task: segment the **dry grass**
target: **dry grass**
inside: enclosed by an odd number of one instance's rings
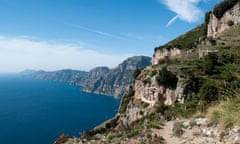
[[[240,98],[236,98],[236,99],[229,100],[220,102],[220,103],[214,106],[209,108],[207,113],[207,117],[210,118],[211,123],[216,123],[220,124],[220,126],[224,129],[228,127],[232,127],[238,125],[240,125],[240,120],[239,116],[240,112]]]

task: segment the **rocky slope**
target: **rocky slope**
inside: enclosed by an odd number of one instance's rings
[[[119,97],[123,96],[128,86],[132,84],[134,80],[133,75],[134,71],[137,69],[141,69],[145,67],[150,65],[150,58],[148,57],[140,56],[136,56],[127,59],[120,64],[115,68],[110,70],[106,68],[102,68],[94,69],[90,71],[87,77],[87,81],[85,81],[83,86],[84,88],[83,90],[87,92],[95,93],[99,94],[110,95],[114,96]]]
[[[205,29],[207,25],[213,23],[214,19],[209,19],[208,22],[164,45],[155,49],[153,60],[153,65],[146,68],[136,75],[136,79],[134,85],[129,87],[127,92],[122,99],[118,114],[112,119],[95,128],[91,131],[83,133],[80,138],[70,138],[66,140],[66,144],[95,143],[99,144],[118,143],[124,144],[153,143],[182,143],[189,144],[200,143],[204,144],[213,143],[239,143],[239,127],[235,126],[240,124],[236,113],[240,112],[239,98],[240,86],[240,73],[239,69],[240,65],[240,54],[239,50],[240,32],[240,27],[235,23],[225,30],[217,32],[217,38],[206,37],[208,29]],[[239,5],[238,1],[230,9],[224,9],[223,15],[233,8]],[[175,48],[181,50],[179,57],[172,52]],[[228,100],[226,105],[218,108],[220,101],[226,102],[226,98]],[[217,107],[214,111],[208,112],[213,105]],[[233,0],[227,0],[222,3],[229,2],[236,2]],[[203,50],[204,54],[202,54],[201,48],[206,48],[207,50]],[[209,117],[199,119],[197,117]]]

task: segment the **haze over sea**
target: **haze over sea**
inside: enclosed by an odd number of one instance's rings
[[[64,133],[66,134],[78,136],[80,132],[92,129],[93,128],[102,122],[112,117],[116,114],[121,99],[116,99],[112,97],[86,93],[82,92],[80,87],[70,85],[66,83],[48,81],[25,78],[18,75],[5,75],[0,75],[0,143],[7,144],[52,144],[57,137]]]

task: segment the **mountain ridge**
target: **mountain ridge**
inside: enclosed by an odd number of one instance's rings
[[[27,70],[21,73],[22,75],[45,80],[50,80],[63,82],[67,82],[73,85],[77,85],[83,87],[83,92],[93,93],[111,96],[118,97],[122,97],[124,94],[128,86],[134,82],[133,74],[135,70],[136,69],[140,69],[145,67],[149,65],[151,60],[150,57],[144,56],[134,56],[129,58],[128,58],[121,63],[115,68],[111,69],[105,66],[99,67],[94,68],[88,72],[84,71],[75,70],[67,69],[47,72],[42,70],[38,71],[31,70]]]

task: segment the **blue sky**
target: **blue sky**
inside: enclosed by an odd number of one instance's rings
[[[195,27],[203,22],[205,12],[210,10],[213,6],[222,0],[0,0],[0,72],[12,72],[21,71],[25,69],[36,69],[53,70],[71,68],[71,69],[88,70],[96,66],[105,66],[114,67],[126,58],[130,56],[141,55],[152,56],[154,47],[161,45]]]

